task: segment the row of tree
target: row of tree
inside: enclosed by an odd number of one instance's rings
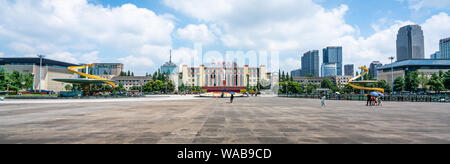
[[[18,71],[14,70],[13,72],[6,72],[4,68],[0,68],[0,91],[7,91],[5,90],[13,91],[17,92],[21,90],[27,90],[32,89],[33,83],[33,75],[30,73],[23,74]]]
[[[446,72],[440,71],[439,70],[439,74],[433,73],[430,77],[422,72],[420,73],[417,71],[412,71],[408,73],[405,77],[399,77],[394,80],[394,91],[408,91],[412,92],[423,91],[427,91],[429,90],[438,92],[441,91],[450,90],[450,70]]]

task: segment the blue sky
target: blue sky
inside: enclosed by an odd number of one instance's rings
[[[194,44],[202,44],[203,52],[214,50],[224,54],[228,51],[262,51],[277,50],[280,54],[280,67],[287,71],[300,68],[300,57],[306,51],[315,49],[320,50],[326,46],[337,45],[344,47],[344,64],[367,65],[376,59],[386,64],[388,56],[395,56],[395,36],[399,27],[409,24],[418,24],[422,26],[425,36],[426,58],[433,52],[438,50],[437,42],[444,37],[450,37],[450,20],[449,14],[450,1],[434,0],[256,0],[241,1],[237,0],[89,0],[0,0],[0,56],[7,57],[33,56],[38,53],[54,59],[77,63],[104,62],[123,62],[126,68],[140,75],[153,72],[168,59],[169,50],[172,49],[175,62],[180,65],[189,63],[191,57],[197,54]]]

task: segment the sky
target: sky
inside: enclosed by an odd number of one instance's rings
[[[204,54],[212,51],[224,54],[234,51],[235,55],[247,55],[251,52],[278,52],[280,66],[282,70],[290,71],[301,67],[300,59],[302,54],[310,50],[321,50],[328,46],[343,46],[343,64],[369,65],[371,61],[380,61],[385,64],[389,63],[388,57],[395,56],[395,42],[398,29],[404,25],[420,24],[424,32],[425,42],[425,58],[439,49],[439,39],[450,37],[450,0],[279,0],[109,0],[0,0],[0,57],[30,57],[42,54],[51,59],[75,63],[119,62],[125,64],[125,70],[131,70],[137,75],[154,72],[163,64],[169,60],[169,52],[172,51],[173,61],[179,65],[187,64],[197,66],[200,62],[192,63],[192,56],[199,58],[199,54]],[[214,58],[208,58],[208,62],[221,60]],[[256,65],[261,63],[242,63]]]

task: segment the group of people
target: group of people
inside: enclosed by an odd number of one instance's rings
[[[384,95],[380,93],[373,94],[371,93],[372,94],[367,94],[367,102],[366,106],[382,106],[382,98]],[[326,107],[326,102],[325,104],[326,96],[327,95],[323,94],[321,96],[321,107]]]
[[[377,95],[379,96],[373,96],[375,95],[368,94],[367,97],[367,101],[366,106],[382,106],[382,103],[381,96]]]

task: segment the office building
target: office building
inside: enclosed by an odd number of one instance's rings
[[[430,59],[440,59],[441,58],[440,51],[438,51],[430,55]]]
[[[344,65],[344,75],[347,76],[354,76],[354,65],[352,64],[346,64],[348,65]]]
[[[322,64],[322,77],[326,77],[337,76],[337,64],[335,63],[324,64],[326,63]]]
[[[110,79],[113,77],[118,76],[120,76],[120,74],[123,70],[124,65],[121,63],[93,63],[93,67],[89,69],[93,71],[88,73],[95,75],[96,75]]]
[[[300,64],[302,65],[301,69],[302,71],[301,76],[305,76],[309,74],[311,74],[317,77],[319,77],[320,76],[319,71],[319,52],[318,50],[315,50],[311,51],[305,52],[301,59],[302,63]]]
[[[374,61],[370,64],[369,68],[369,72],[374,79],[377,79],[378,75],[378,73],[377,68],[382,66],[383,64],[378,61]]]
[[[291,71],[291,76],[302,76],[302,69],[299,69]]]
[[[343,71],[343,64],[342,47],[328,47],[324,49],[323,50],[323,64],[328,65],[326,64],[331,64],[335,63],[336,65],[336,75],[341,76]]]
[[[414,59],[423,59],[425,58],[424,51],[424,37],[423,32],[420,26],[418,25],[408,25],[399,29],[397,36],[396,44],[397,56],[397,61],[400,61]]]
[[[440,40],[440,59],[450,59],[450,36],[449,38],[443,39]]]

